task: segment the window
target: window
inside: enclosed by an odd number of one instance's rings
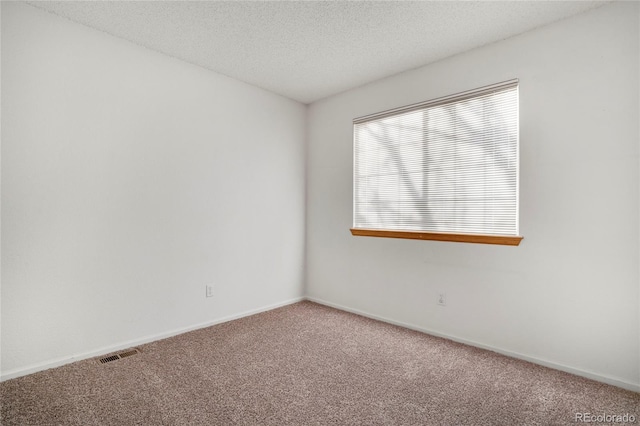
[[[522,238],[518,234],[518,163],[519,157],[518,80],[512,80],[463,93],[354,119],[354,223],[351,231],[353,235],[406,238],[513,245],[518,245]]]

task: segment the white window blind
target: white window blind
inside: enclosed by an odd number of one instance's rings
[[[354,120],[354,228],[377,230],[397,230],[518,236],[518,163],[519,157],[518,80],[506,82],[443,98],[364,117]]]

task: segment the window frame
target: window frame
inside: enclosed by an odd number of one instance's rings
[[[518,246],[523,238],[521,235],[497,235],[481,233],[466,233],[423,230],[385,229],[368,229],[355,226],[355,216],[356,212],[355,201],[356,192],[355,167],[356,162],[355,151],[355,132],[353,141],[354,147],[354,190],[352,198],[354,200],[353,213],[354,224],[350,231],[353,236],[361,236],[443,241]],[[357,124],[368,122],[424,109],[431,108],[456,102],[460,102],[514,87],[519,88],[519,79],[513,79],[507,81],[483,87],[422,102],[363,116],[353,120],[354,129]],[[517,163],[516,176],[516,233],[518,229],[519,213],[519,138],[518,134],[516,159]]]

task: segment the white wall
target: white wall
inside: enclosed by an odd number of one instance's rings
[[[311,105],[309,115],[307,235],[307,293],[310,298],[479,345],[640,391],[638,234],[639,202],[639,4],[618,3],[503,41],[325,99]],[[513,78],[520,78],[521,170],[521,245],[517,247],[359,237],[351,237],[349,230],[352,220],[352,118],[486,85]],[[436,306],[436,293],[447,293],[447,307]]]
[[[290,301],[303,295],[305,180],[305,106],[287,99],[148,50],[22,4],[2,3],[2,330],[2,375],[6,378],[122,346],[163,336],[176,331]],[[215,298],[205,298],[205,283],[214,283]]]

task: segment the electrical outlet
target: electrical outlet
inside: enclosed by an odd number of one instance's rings
[[[446,306],[446,294],[444,293],[439,293],[438,295],[437,304],[441,306]]]
[[[213,297],[213,286],[211,285],[206,285],[206,297]]]

